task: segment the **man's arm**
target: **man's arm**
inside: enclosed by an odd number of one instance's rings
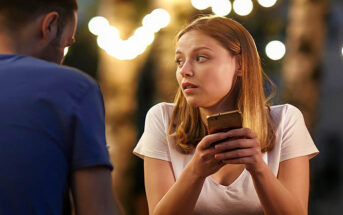
[[[114,198],[112,191],[111,178],[111,173],[110,169],[104,166],[97,166],[93,167],[87,167],[78,169],[73,172],[72,177],[72,193],[75,207],[76,215],[94,215],[98,214],[105,215],[120,215],[119,210]]]

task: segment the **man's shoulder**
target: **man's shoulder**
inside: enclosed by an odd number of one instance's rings
[[[4,70],[5,68],[8,72],[15,73],[19,73],[24,76],[27,77],[27,76],[36,77],[43,81],[58,82],[60,81],[66,84],[69,82],[84,82],[92,84],[96,84],[93,78],[79,70],[68,66],[61,65],[51,62],[29,56],[13,55],[12,56],[8,55],[6,61],[1,62]]]
[[[98,90],[98,84],[93,78],[77,69],[70,67],[61,65],[43,60],[37,58],[17,55],[13,55],[0,58],[0,76],[1,78],[0,83],[7,83],[8,87],[13,86],[17,86],[18,90],[28,92],[42,92],[39,94],[48,94],[56,97],[68,97],[79,98],[86,93],[89,89]],[[25,82],[25,85],[20,84]]]
[[[82,71],[76,68],[71,67],[62,65],[57,65],[56,63],[56,69],[55,67],[52,71],[54,76],[64,82],[70,82],[70,84],[77,83],[81,83],[79,82],[85,83],[91,85],[97,85],[96,81],[90,76]]]
[[[85,82],[93,85],[97,83],[95,81],[92,77],[78,69],[69,66],[56,64],[56,63],[46,61],[38,59],[37,60],[36,58],[37,62],[34,66],[37,70],[41,72],[43,77],[48,76],[53,76],[55,81],[61,81],[67,84],[67,83],[72,82],[72,83],[77,82]]]

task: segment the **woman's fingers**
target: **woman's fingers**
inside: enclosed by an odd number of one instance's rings
[[[212,159],[217,152],[218,154],[218,150],[214,149],[216,148],[210,147],[212,148],[208,148],[203,150],[198,150],[198,156],[200,160],[201,158],[201,161],[204,161]]]
[[[221,162],[225,164],[223,165],[228,164],[247,164],[252,163],[252,159],[249,157],[243,157],[234,159],[226,160],[222,160]]]
[[[219,153],[215,154],[215,158],[218,160],[228,160],[242,158],[254,156],[254,155],[259,154],[258,149],[256,148],[246,148],[244,149],[238,149],[230,151],[226,151]]]
[[[218,151],[230,150],[242,148],[250,148],[255,146],[256,145],[255,141],[254,141],[250,139],[235,139],[231,140],[228,140],[224,142],[216,144],[215,147]]]
[[[229,137],[242,137],[246,138],[251,139],[257,138],[257,134],[255,132],[248,128],[241,128],[239,129],[234,129],[227,132],[225,133],[227,133]]]
[[[223,132],[212,134],[205,136],[199,144],[198,147],[203,150],[211,147],[215,143],[219,142],[219,145],[221,141],[228,142],[223,140],[230,138],[231,139],[257,139],[257,136],[255,132],[248,128],[241,128],[239,129],[234,129],[227,132]]]
[[[228,163],[236,163],[251,164],[244,161],[252,160],[256,160],[255,158],[261,155],[260,148],[257,136],[254,132],[246,128],[242,129],[238,129],[232,130],[228,132],[224,132],[213,134],[208,135],[203,138],[199,143],[197,147],[193,158],[193,162],[199,175],[206,176],[212,174],[217,171],[223,166]]]
[[[211,134],[204,137],[200,142],[198,146],[199,149],[203,150],[211,147],[213,143],[220,141],[229,137],[229,136],[228,132],[221,132],[219,133]]]

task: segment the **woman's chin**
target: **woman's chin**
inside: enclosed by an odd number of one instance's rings
[[[187,104],[193,108],[199,108],[206,107],[206,105],[205,104],[195,100],[190,100],[192,99],[188,100],[187,99]]]
[[[189,99],[191,100],[187,100],[187,104],[192,107],[195,108],[195,107],[199,107],[198,101],[197,103],[196,101]]]

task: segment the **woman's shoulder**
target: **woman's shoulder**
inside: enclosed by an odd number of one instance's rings
[[[277,105],[274,105],[270,107],[270,113],[273,120],[276,124],[285,123],[296,120],[303,119],[303,116],[301,112],[298,108],[293,105],[289,104],[281,104]]]
[[[172,114],[175,104],[173,103],[162,102],[154,105],[150,108],[147,114],[147,117],[152,118],[157,118],[161,119],[166,122],[166,121],[168,122]]]
[[[157,113],[155,112],[164,113],[168,113],[173,111],[175,105],[174,103],[160,102],[162,103],[158,103],[154,105],[150,108],[149,112],[152,112]]]
[[[282,115],[287,114],[285,115],[296,114],[301,114],[301,112],[298,108],[293,105],[289,104],[280,104],[278,105],[274,105],[270,107],[271,114],[276,116],[278,115]]]

